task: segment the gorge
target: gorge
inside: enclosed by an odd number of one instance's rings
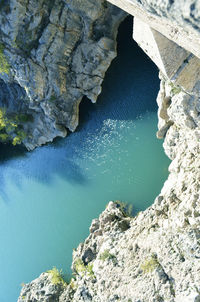
[[[0,155],[1,179],[0,193],[1,197],[1,245],[5,247],[0,253],[1,272],[0,277],[0,302],[16,301],[21,288],[20,284],[29,282],[43,272],[51,269],[55,266],[69,278],[72,254],[72,250],[87,237],[91,220],[99,215],[105,208],[109,200],[118,199],[132,204],[134,216],[138,211],[146,209],[153,201],[159,192],[168,174],[167,170],[169,162],[162,148],[162,142],[156,139],[157,119],[157,106],[155,100],[159,88],[158,71],[154,65],[131,38],[132,32],[132,18],[127,18],[119,28],[118,56],[112,63],[106,75],[101,94],[96,105],[84,99],[80,107],[80,125],[76,132],[63,139],[28,153],[21,148],[2,146]],[[141,93],[141,86],[145,92]]]
[[[200,113],[199,96],[200,71],[199,56],[200,28],[199,24],[200,8],[198,1],[168,0],[164,1],[146,0],[111,0],[111,2],[134,16],[133,37],[160,69],[160,90],[157,98],[159,118],[157,136],[164,139],[164,151],[172,161],[169,167],[169,175],[162,189],[151,206],[134,217],[129,217],[120,203],[110,202],[99,218],[92,221],[88,238],[73,252],[72,268],[74,275],[69,284],[65,283],[55,270],[43,273],[40,277],[23,286],[18,301],[57,301],[61,302],[72,301],[121,302],[140,301],[172,301],[179,302],[200,301],[200,262],[200,244],[199,219],[200,215],[199,196],[200,164],[199,125]],[[1,25],[0,65],[1,89],[1,141],[15,144],[23,143],[29,151],[59,136],[64,137],[67,132],[74,131],[78,124],[79,105],[83,97],[87,97],[94,103],[101,91],[101,85],[106,71],[112,60],[116,55],[116,45],[115,41],[118,27],[126,15],[123,11],[105,1],[88,0],[83,2],[76,0],[56,1],[12,0],[8,2],[2,0],[0,15]],[[70,134],[68,141],[77,134]],[[140,90],[147,94],[142,85]],[[126,125],[124,130],[130,129]]]

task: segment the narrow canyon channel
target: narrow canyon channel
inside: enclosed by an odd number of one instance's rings
[[[156,67],[132,39],[132,21],[129,17],[121,24],[118,36],[118,55],[108,70],[104,82],[102,92],[96,104],[92,104],[86,98],[82,102],[80,108],[80,125],[75,133],[71,134],[65,139],[59,139],[53,143],[37,149],[32,152],[27,152],[21,148],[2,145],[0,151],[0,250],[0,302],[16,302],[20,291],[20,284],[29,282],[35,278],[41,273],[55,266],[66,274],[70,274],[70,268],[72,256],[72,250],[87,237],[90,224],[92,219],[98,216],[105,207],[109,200],[119,200],[133,204],[133,214],[150,206],[159,192],[168,174],[169,159],[165,156],[162,146],[162,142],[156,138],[157,124],[157,109],[156,98],[159,88],[158,71]]]

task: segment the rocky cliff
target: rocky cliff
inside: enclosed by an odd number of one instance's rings
[[[200,302],[200,159],[200,110],[199,87],[199,59],[191,52],[177,45],[166,37],[162,36],[147,24],[152,38],[146,45],[145,51],[152,54],[152,40],[160,56],[159,61],[162,67],[160,89],[157,100],[159,107],[158,113],[159,119],[157,136],[164,137],[164,148],[166,153],[172,160],[169,170],[170,174],[164,185],[162,190],[152,206],[135,217],[128,217],[123,207],[111,201],[99,218],[92,221],[89,237],[73,252],[73,265],[74,277],[68,285],[64,283],[57,272],[45,272],[37,279],[26,285],[22,289],[18,302],[27,301],[46,301],[73,302],[83,301],[106,302],[155,302],[159,301],[180,302]],[[191,20],[196,20],[192,24],[191,35],[195,30],[195,35],[199,37],[199,1],[175,1],[129,1],[151,14],[173,21],[174,29],[178,26],[190,34]],[[180,18],[183,10],[178,9],[181,3],[188,18]],[[172,60],[172,54],[176,54],[182,52],[182,57],[177,56],[177,60]],[[144,48],[144,41],[140,41],[143,48]],[[136,30],[135,35],[141,37]],[[165,44],[159,42],[164,40]],[[156,61],[157,56],[153,56]]]
[[[7,1],[1,0],[0,5],[0,88],[0,141],[4,142],[11,141],[14,145],[22,142],[29,150],[52,140],[57,136],[65,137],[68,130],[74,131],[78,124],[79,105],[84,95],[94,103],[101,91],[101,86],[105,73],[116,53],[116,37],[118,25],[125,15],[122,11],[103,0],[96,1],[92,0],[81,1],[77,0],[58,0],[54,1],[48,0],[13,0]]]

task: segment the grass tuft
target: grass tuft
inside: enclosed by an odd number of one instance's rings
[[[153,254],[150,258],[146,258],[145,262],[142,265],[141,263],[141,267],[140,267],[144,273],[147,273],[152,272],[160,265],[157,259]]]
[[[59,271],[56,267],[53,267],[53,269],[47,271],[47,274],[48,272],[51,276],[51,280],[54,285],[58,285],[60,284],[64,285],[68,284],[64,281],[62,274],[62,270]]]
[[[77,258],[74,265],[75,270],[78,274],[82,276],[87,274],[89,276],[93,278],[95,277],[93,270],[93,265],[94,264],[90,263],[86,265],[84,263],[81,258]]]

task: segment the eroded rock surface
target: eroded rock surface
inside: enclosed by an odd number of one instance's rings
[[[24,286],[21,292],[21,297],[20,295],[19,301],[30,301],[51,302],[59,302],[59,297],[62,293],[64,290],[64,286],[62,282],[56,282],[58,283],[53,282],[52,275],[51,273],[45,272],[47,273],[42,273],[39,278]]]
[[[1,25],[0,36],[0,76],[2,85],[7,86],[0,96],[0,109],[4,117],[10,119],[1,130],[1,134],[7,135],[7,140],[13,140],[17,135],[19,138],[18,142],[22,141],[29,150],[37,146],[53,140],[55,136],[66,136],[67,130],[74,131],[78,124],[79,105],[83,96],[87,96],[94,103],[101,91],[101,86],[105,73],[116,53],[116,37],[118,25],[126,14],[122,11],[103,0],[87,0],[83,1],[75,0],[58,0],[54,1],[44,0],[12,0],[0,2],[0,21]],[[14,117],[13,119],[13,113],[24,116],[24,120]],[[9,126],[12,121],[18,126],[10,130]],[[12,88],[17,86],[17,100],[15,99],[16,91]],[[22,135],[18,134],[20,129]],[[13,102],[18,103],[13,106]],[[26,115],[30,118],[25,119]]]
[[[46,289],[47,273],[42,275],[37,279],[23,288],[18,302],[27,301],[51,301],[52,295],[58,302],[93,301],[98,302],[113,301],[134,302],[139,301],[143,302],[160,301],[199,301],[200,261],[200,248],[199,239],[200,234],[198,226],[200,207],[196,204],[192,209],[191,204],[195,202],[197,196],[188,201],[185,192],[180,196],[179,191],[181,190],[178,178],[174,177],[172,182],[172,175],[167,182],[161,194],[156,200],[154,205],[134,218],[127,217],[117,203],[110,202],[106,209],[98,219],[93,220],[90,230],[90,234],[84,243],[80,244],[73,256],[73,268],[75,275],[69,284],[62,291],[59,287],[52,293]],[[192,188],[196,192],[197,188],[194,180]],[[41,284],[45,284],[41,293]],[[53,284],[49,284],[51,289]]]

